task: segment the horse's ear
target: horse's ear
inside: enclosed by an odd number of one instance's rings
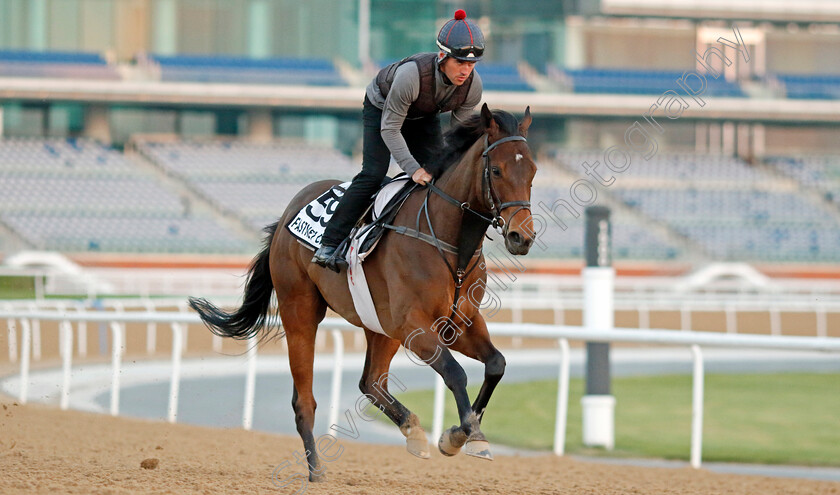
[[[499,130],[499,127],[495,120],[491,111],[485,102],[482,106],[480,114],[483,127],[491,138],[498,134]]]
[[[530,106],[527,106],[525,112],[524,117],[520,122],[518,127],[519,133],[522,137],[527,137],[527,132],[532,122],[532,118],[530,112]]]

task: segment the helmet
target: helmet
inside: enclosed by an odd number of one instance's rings
[[[459,9],[454,12],[454,18],[446,22],[439,32],[437,39],[437,45],[446,55],[462,61],[477,61],[481,59],[485,48],[484,37],[479,27],[472,21],[466,19],[466,14],[464,10]]]

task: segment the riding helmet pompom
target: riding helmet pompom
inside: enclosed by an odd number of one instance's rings
[[[459,9],[455,11],[454,15],[454,19],[458,20],[462,20],[466,18],[466,13],[463,9]]]

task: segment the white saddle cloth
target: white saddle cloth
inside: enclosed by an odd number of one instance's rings
[[[365,239],[373,230],[369,230],[362,235],[353,238],[345,258],[348,264],[347,276],[348,283],[355,309],[365,327],[380,334],[387,335],[382,329],[362,266],[363,261],[371,254],[378,243],[378,241],[364,253],[359,253],[359,247],[363,244]],[[373,219],[378,218],[388,203],[410,179],[407,177],[396,179],[384,187],[375,198],[373,210]]]

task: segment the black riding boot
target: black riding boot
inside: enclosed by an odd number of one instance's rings
[[[341,199],[331,219],[327,225],[322,240],[322,245],[315,253],[311,261],[339,273],[341,267],[348,266],[344,257],[344,249],[337,249],[349,235],[353,227],[369,205],[371,196],[378,190],[382,179],[375,174],[367,173],[364,169],[354,179]]]

